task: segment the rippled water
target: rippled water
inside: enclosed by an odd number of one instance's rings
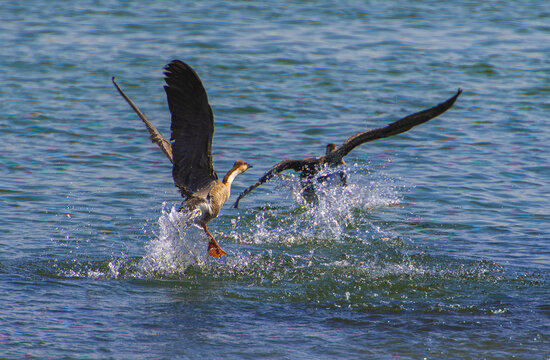
[[[550,5],[545,2],[485,2],[279,1],[123,2],[119,1],[31,2],[3,1],[0,13],[0,99],[0,308],[0,358],[346,358],[515,358],[546,359],[550,356],[550,191],[550,131],[548,125],[550,82]],[[169,135],[169,115],[163,90],[162,67],[175,57],[191,64],[203,80],[215,113],[214,166],[221,175],[238,159],[245,159],[255,167],[236,179],[230,200],[282,158],[320,155],[328,142],[340,143],[356,132],[379,126],[448,99],[460,86],[464,92],[449,112],[405,134],[363,145],[346,157],[349,187],[325,186],[316,205],[300,197],[298,181],[291,173],[256,189],[233,210],[228,203],[209,227],[229,255],[220,260],[206,257],[206,238],[199,228],[182,225],[181,215],[175,211],[181,200],[172,182],[170,163],[150,141],[142,124],[111,86],[112,75],[164,134]]]

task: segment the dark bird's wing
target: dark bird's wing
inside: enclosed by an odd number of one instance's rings
[[[327,161],[332,162],[336,159],[341,159],[357,146],[367,142],[405,132],[416,126],[436,117],[443,113],[451,107],[462,92],[462,90],[458,89],[457,93],[452,97],[446,101],[436,106],[426,110],[409,115],[384,127],[365,131],[354,135],[350,137],[338,148],[332,153],[327,156]]]
[[[173,163],[172,150],[170,142],[163,136],[147,118],[133,102],[132,100],[128,98],[115,81],[115,77],[112,77],[112,81],[117,90],[120,94],[132,108],[144,123],[146,125],[147,129],[151,136],[151,141],[158,144],[163,153],[167,156],[169,160]]]
[[[164,86],[171,115],[171,133],[173,160],[173,169],[172,173],[175,185],[187,196],[205,188],[218,178],[213,166],[212,157],[212,141],[214,129],[214,120],[212,110],[209,104],[206,92],[198,76],[191,67],[179,60],[174,60],[165,67],[165,80],[167,85]]]
[[[279,173],[286,170],[293,170],[297,172],[301,172],[303,170],[307,167],[311,167],[320,164],[322,158],[306,158],[304,159],[287,159],[283,160],[276,164],[272,167],[254,184],[250,186],[241,193],[238,197],[236,201],[233,205],[234,208],[237,208],[240,200],[249,193],[256,188],[269,180]]]

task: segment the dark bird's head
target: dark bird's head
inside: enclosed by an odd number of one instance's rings
[[[336,151],[337,147],[334,143],[330,143],[326,145],[326,155],[328,155],[335,151]]]
[[[333,143],[329,143],[326,147],[325,162],[332,166],[346,165],[345,164],[345,162],[340,154],[337,153],[337,146]]]

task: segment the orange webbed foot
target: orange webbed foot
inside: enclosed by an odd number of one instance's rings
[[[219,247],[219,245],[211,241],[210,243],[209,241],[208,252],[208,253],[210,256],[218,258],[224,256],[222,255],[226,255],[226,252]]]

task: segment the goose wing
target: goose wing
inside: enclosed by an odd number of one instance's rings
[[[171,132],[173,163],[172,173],[175,185],[179,188],[183,195],[188,196],[197,192],[207,187],[218,178],[213,166],[212,157],[212,141],[214,129],[214,120],[212,110],[209,104],[206,92],[198,76],[190,66],[180,60],[174,60],[165,67],[165,90],[171,115]]]
[[[416,126],[436,117],[448,110],[454,103],[458,97],[462,93],[462,89],[458,89],[457,93],[452,97],[445,101],[429,109],[412,114],[381,128],[373,129],[358,133],[350,137],[337,149],[329,155],[327,155],[327,160],[332,159],[341,159],[345,156],[352,150],[363,143],[405,132]]]
[[[321,158],[306,158],[304,159],[286,159],[279,162],[273,166],[254,184],[250,186],[241,193],[233,205],[234,208],[237,208],[240,200],[249,193],[256,188],[269,180],[279,173],[286,170],[293,170],[297,172],[301,172],[304,168],[314,166],[321,163]]]
[[[121,89],[116,82],[114,77],[112,77],[112,81],[115,87],[120,94],[132,108],[144,123],[146,125],[147,129],[151,136],[151,140],[159,146],[163,153],[167,156],[169,160],[173,163],[172,149],[170,143],[156,128],[147,118],[133,102]]]

